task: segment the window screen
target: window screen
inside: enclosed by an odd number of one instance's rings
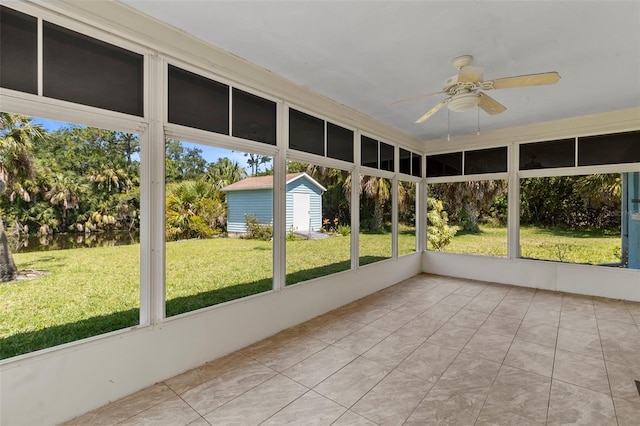
[[[464,171],[464,175],[490,173],[498,173],[507,171],[507,147],[495,148],[470,151],[465,152]]]
[[[327,156],[333,158],[349,162],[353,162],[353,131],[344,128],[331,123],[327,122]]]
[[[324,156],[324,120],[290,108],[289,113],[289,147],[296,150]]]
[[[525,170],[566,167],[575,167],[575,138],[561,140],[549,141],[534,143],[521,144],[519,148],[519,166],[520,170]]]
[[[361,165],[367,167],[378,168],[378,141],[374,139],[365,136],[361,136]]]
[[[176,67],[169,65],[168,72],[168,121],[172,123],[222,134],[229,134],[229,86]]]
[[[394,171],[394,146],[381,142],[380,143],[380,170]]]
[[[412,153],[412,170],[411,174],[414,176],[418,177],[422,177],[422,156],[414,153]]]
[[[399,172],[410,175],[411,174],[412,158],[412,153],[409,151],[399,147],[399,168],[400,168]]]
[[[451,153],[429,156],[426,157],[427,177],[432,177],[451,176],[462,175],[462,152],[454,152],[456,153]]]
[[[274,145],[276,144],[276,103],[252,94],[234,88],[232,96],[232,114],[233,136]]]
[[[0,87],[16,90],[33,94],[37,94],[37,18],[16,11],[0,5],[0,65]]]
[[[581,166],[611,164],[630,163],[640,162],[640,131],[585,137],[578,138],[578,165]]]
[[[43,26],[43,94],[49,97],[143,117],[143,56],[53,24],[44,21]]]

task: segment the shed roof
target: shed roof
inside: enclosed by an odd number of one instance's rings
[[[273,176],[267,176],[249,177],[222,188],[221,191],[237,191],[263,189],[273,189]],[[300,178],[304,177],[315,186],[324,192],[326,189],[309,175],[303,172],[297,173],[290,173],[286,175],[286,183],[288,184]]]

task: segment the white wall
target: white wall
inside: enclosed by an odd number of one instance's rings
[[[510,259],[497,257],[435,252],[423,252],[423,271],[435,274],[493,282],[549,290],[635,301],[640,301],[640,270],[634,270],[600,266],[571,264],[556,262],[521,259]]]
[[[0,366],[0,424],[8,426],[19,425],[46,425],[59,423],[177,374],[234,351],[275,333],[415,275],[421,272],[421,253],[416,253],[286,288],[279,292],[259,295],[177,317],[157,325],[111,334],[17,358]]]

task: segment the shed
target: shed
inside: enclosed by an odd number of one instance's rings
[[[273,176],[248,177],[222,189],[227,195],[227,230],[230,235],[240,235],[246,232],[245,217],[254,214],[260,224],[269,225],[273,224]],[[286,229],[299,232],[319,231],[322,225],[322,194],[327,190],[305,172],[286,174]]]

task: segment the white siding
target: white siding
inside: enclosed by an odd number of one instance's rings
[[[316,231],[320,230],[322,223],[322,191],[316,186],[303,177],[288,184],[286,190],[286,227],[287,231],[291,231],[293,224],[293,193],[302,193],[310,195],[310,218],[311,230]]]

